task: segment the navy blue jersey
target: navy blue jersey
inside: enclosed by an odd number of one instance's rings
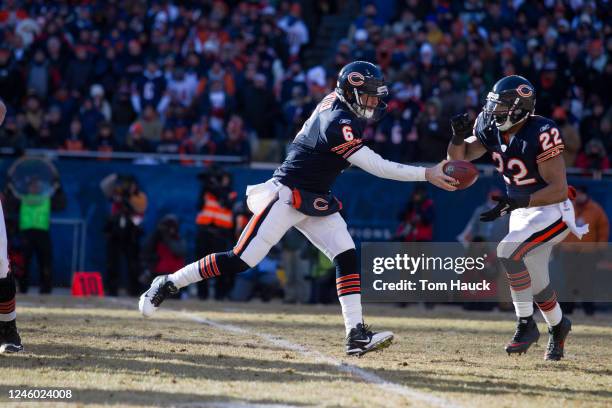
[[[527,197],[536,191],[541,189],[547,185],[539,173],[538,164],[557,156],[564,151],[564,142],[557,126],[554,121],[537,115],[530,116],[518,132],[511,139],[506,140],[492,122],[485,123],[482,112],[476,120],[474,127],[474,134],[490,153],[498,171],[502,174],[506,183],[508,196],[513,198],[520,197]]]
[[[309,118],[298,133],[290,147],[286,159],[276,171],[273,176],[286,185],[308,191],[325,194],[329,193],[335,180],[343,170],[351,165],[346,160],[363,146],[361,137],[366,121],[357,118],[333,93],[326,96],[317,106]]]

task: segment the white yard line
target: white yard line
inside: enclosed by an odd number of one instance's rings
[[[364,381],[375,385],[384,390],[390,392],[437,407],[450,408],[457,408],[461,406],[449,400],[437,397],[431,394],[413,389],[400,384],[388,381],[374,373],[354,365],[344,363],[337,359],[330,356],[325,355],[318,351],[310,350],[303,346],[264,332],[256,331],[229,324],[221,323],[208,319],[203,318],[183,310],[180,314],[193,321],[213,327],[228,332],[259,337],[268,343],[278,347],[297,352],[306,357],[314,360],[318,363],[328,364],[340,371],[348,373],[356,377],[360,378]]]
[[[210,326],[217,329],[236,334],[255,336],[260,338],[270,344],[284,349],[294,351],[299,353],[305,357],[313,359],[317,363],[327,364],[334,367],[339,371],[348,373],[355,377],[359,378],[384,390],[407,398],[413,401],[418,401],[435,407],[448,408],[460,408],[461,405],[449,400],[435,396],[435,395],[408,387],[404,385],[388,381],[374,373],[354,365],[345,363],[333,357],[325,355],[318,351],[309,349],[303,346],[271,334],[244,328],[235,325],[217,322],[212,320],[200,317],[184,310],[180,311],[165,309],[168,311],[174,311],[179,315],[198,323]],[[110,298],[106,298],[113,303],[131,307],[135,307],[135,302],[124,299]]]

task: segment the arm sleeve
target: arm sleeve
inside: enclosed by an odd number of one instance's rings
[[[425,174],[426,168],[406,165],[384,159],[379,155],[366,146],[362,146],[359,150],[353,153],[346,161],[378,177],[401,181],[426,181]]]

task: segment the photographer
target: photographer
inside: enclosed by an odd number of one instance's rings
[[[172,214],[167,214],[158,223],[155,230],[146,240],[143,246],[142,257],[145,270],[141,280],[143,284],[149,285],[154,277],[170,273],[175,270],[182,268],[185,264],[186,247],[186,243],[179,233],[179,222],[176,216]]]
[[[102,180],[101,188],[105,195],[111,202],[111,211],[106,223],[104,230],[106,238],[107,263],[106,287],[108,296],[117,296],[119,287],[119,274],[120,262],[122,255],[126,261],[128,278],[128,295],[137,296],[139,292],[140,261],[139,257],[140,249],[140,238],[142,234],[141,226],[147,205],[147,196],[140,190],[137,182],[133,176],[112,174]]]
[[[198,201],[198,207],[199,211],[196,217],[197,230],[195,259],[203,258],[208,253],[220,251],[232,244],[234,237],[234,219],[232,211],[237,195],[232,189],[232,179],[230,174],[217,167],[213,167],[207,171],[200,173],[198,177],[201,183],[201,189]],[[220,300],[228,296],[233,286],[234,280],[233,275],[223,275],[215,279],[215,299]],[[204,280],[198,283],[198,296],[202,299],[208,298],[208,280]]]

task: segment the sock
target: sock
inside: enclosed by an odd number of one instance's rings
[[[339,299],[342,309],[342,313],[344,321],[345,327],[346,335],[348,335],[351,329],[356,327],[358,323],[363,323],[362,309],[361,300],[361,294],[352,294],[343,296],[339,295]]]
[[[16,319],[15,302],[16,304],[15,298],[16,290],[15,283],[13,275],[10,272],[7,277],[3,279],[0,279],[0,322],[8,322]]]
[[[341,306],[344,320],[346,334],[348,335],[351,329],[356,327],[358,323],[363,323],[360,287],[360,276],[357,269],[357,258],[355,249],[351,249],[336,256],[333,261],[336,266],[336,282],[337,292]]]
[[[536,303],[549,327],[556,326],[561,321],[562,317],[562,311],[558,302],[556,293],[549,284],[546,288],[544,288],[541,292],[534,296]]]
[[[500,263],[504,266],[509,283],[514,306],[517,317],[527,317],[533,315],[533,296],[530,276],[526,266],[522,260],[516,260],[505,258],[499,258]]]
[[[222,274],[229,274],[243,272],[251,267],[243,261],[232,251],[226,251],[228,252],[216,253],[208,255],[203,258],[184,267],[169,276],[169,278],[175,285],[179,289],[188,285],[203,280],[219,276]]]

